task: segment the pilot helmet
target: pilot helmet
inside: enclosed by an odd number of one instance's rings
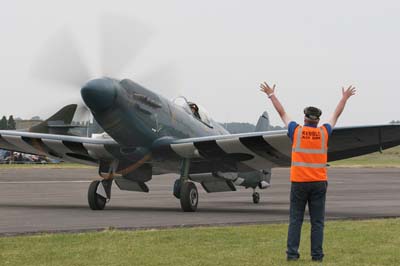
[[[199,110],[199,109],[197,105],[195,103],[189,102],[188,104],[190,108],[193,108],[197,113]]]

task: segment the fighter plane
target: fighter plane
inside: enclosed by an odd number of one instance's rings
[[[81,89],[81,97],[105,133],[92,137],[82,137],[66,135],[17,131],[0,131],[0,148],[15,151],[47,156],[61,160],[97,166],[101,180],[92,181],[88,189],[88,202],[91,210],[103,210],[111,197],[111,189],[113,182],[122,190],[142,192],[150,192],[147,182],[157,175],[177,173],[181,176],[171,185],[174,196],[179,199],[182,210],[186,212],[196,212],[199,199],[196,183],[200,184],[207,193],[234,191],[239,186],[253,189],[253,203],[259,203],[260,196],[256,189],[265,189],[270,186],[272,169],[278,167],[289,167],[291,163],[291,143],[286,130],[274,131],[267,131],[268,119],[265,113],[260,117],[256,132],[240,134],[229,134],[225,128],[211,118],[202,106],[180,96],[172,101],[128,79],[97,78],[89,81]],[[330,161],[344,159],[386,149],[400,144],[400,125],[389,124],[385,125],[347,127],[335,128],[330,139],[328,157]]]
[[[230,134],[225,128],[215,121],[199,103],[192,102],[183,97],[170,100],[162,96],[158,90],[161,86],[152,86],[151,90],[129,79],[116,79],[117,73],[126,66],[146,44],[153,31],[141,23],[123,17],[106,15],[101,18],[100,36],[102,71],[99,75],[89,75],[88,66],[84,61],[69,31],[64,30],[53,37],[43,51],[42,58],[32,69],[35,76],[69,85],[74,88],[81,88],[81,97],[97,122],[104,129],[104,133],[86,137],[73,136],[70,132],[71,111],[63,110],[39,126],[28,131],[0,131],[0,148],[15,151],[46,156],[60,160],[96,166],[101,180],[92,181],[88,189],[88,202],[91,210],[103,210],[111,198],[111,188],[113,183],[122,190],[142,192],[150,192],[147,182],[157,175],[177,173],[180,177],[171,185],[174,196],[179,199],[182,210],[186,212],[195,212],[200,198],[195,183],[199,184],[209,193],[233,191],[239,186],[253,189],[253,203],[259,203],[260,196],[256,189],[265,189],[270,186],[272,169],[276,167],[288,167],[291,163],[291,143],[286,130],[276,131],[268,131],[268,116],[264,113],[260,118],[255,132],[243,134]],[[366,126],[335,128],[330,139],[329,161],[334,161],[386,149],[400,144],[400,125]],[[163,74],[152,75],[153,80]],[[51,87],[57,89],[59,85]]]

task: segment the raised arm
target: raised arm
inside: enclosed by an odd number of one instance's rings
[[[280,116],[286,127],[288,127],[288,125],[291,121],[291,119],[286,112],[284,108],[278,99],[274,92],[275,92],[275,89],[276,85],[274,84],[272,88],[265,82],[260,84],[261,91],[267,94],[268,98],[270,98],[272,102],[274,107]]]
[[[347,100],[352,96],[355,95],[356,91],[355,87],[351,86],[350,86],[345,90],[343,86],[342,89],[342,97],[337,106],[332,116],[328,121],[332,128],[335,127],[336,124],[339,117],[342,113],[346,104]]]

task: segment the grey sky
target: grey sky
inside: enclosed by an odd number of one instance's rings
[[[397,87],[400,77],[397,73],[400,68],[400,3],[396,1],[238,1],[231,0],[175,1],[11,1],[1,0],[0,29],[1,38],[0,55],[1,95],[8,98],[1,100],[0,113],[28,118],[34,115],[46,116],[68,102],[75,101],[79,95],[79,88],[72,88],[41,81],[32,77],[29,69],[50,36],[62,28],[68,27],[76,37],[94,76],[100,75],[99,58],[98,22],[102,14],[107,13],[133,18],[153,29],[153,39],[134,62],[116,78],[130,78],[158,90],[169,97],[179,92],[206,107],[216,121],[243,121],[255,123],[264,110],[269,111],[273,124],[282,124],[268,100],[258,89],[259,83],[264,80],[277,84],[277,95],[294,119],[301,120],[303,107],[307,105],[318,105],[323,111],[323,120],[331,113],[341,96],[341,86],[356,85],[359,94],[351,99],[338,125],[382,124],[400,118],[399,98],[400,93]]]

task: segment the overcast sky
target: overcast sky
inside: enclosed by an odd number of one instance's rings
[[[73,87],[44,81],[32,76],[32,64],[36,61],[51,36],[67,28],[73,33],[94,76],[103,74],[99,70],[99,22],[104,14],[111,14],[134,19],[152,31],[150,41],[133,62],[115,78],[130,78],[169,96],[180,93],[205,107],[216,121],[239,121],[255,123],[264,110],[269,111],[273,125],[282,125],[270,102],[259,90],[259,83],[264,80],[277,84],[276,93],[292,117],[301,121],[303,106],[314,105],[323,109],[323,121],[332,113],[341,96],[341,86],[355,85],[358,90],[356,96],[350,99],[338,125],[382,124],[400,118],[399,100],[400,66],[400,1],[239,1],[231,0],[133,1],[39,1],[0,0],[0,62],[1,88],[0,115],[13,114],[17,117],[28,118],[37,115],[44,117],[80,96],[79,86]]]

